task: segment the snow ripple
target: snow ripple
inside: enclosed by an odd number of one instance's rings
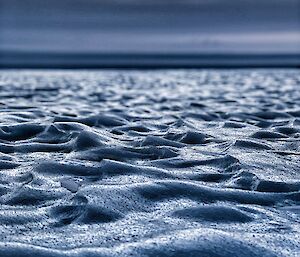
[[[300,252],[300,178],[299,174],[300,168],[300,73],[296,70],[260,70],[120,71],[0,71],[0,80],[0,256],[234,256],[297,256]]]

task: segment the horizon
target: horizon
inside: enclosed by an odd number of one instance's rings
[[[14,1],[0,0],[0,67],[31,67],[38,66],[39,61],[42,66],[74,67],[71,62],[82,61],[92,66],[93,62],[89,56],[94,55],[98,57],[95,67],[111,66],[116,60],[116,67],[130,65],[135,55],[140,57],[151,55],[156,56],[155,63],[160,64],[165,57],[182,56],[176,59],[179,67],[185,67],[181,57],[198,56],[198,66],[212,65],[215,59],[215,66],[232,62],[228,58],[240,55],[240,60],[235,62],[236,67],[245,64],[245,56],[262,56],[251,59],[248,65],[267,66],[273,63],[277,66],[299,66],[300,62],[300,28],[299,4],[298,0],[276,1],[264,0],[259,2],[234,0],[229,3],[221,0],[205,1],[171,1],[142,1],[118,0],[114,1],[80,0],[73,1],[67,0],[42,3],[36,0]],[[128,59],[122,59],[121,64],[117,62],[116,55],[122,56],[127,55]],[[208,62],[202,56],[212,55],[212,61]],[[142,61],[151,67],[151,62],[146,58]],[[274,54],[279,57],[277,63],[271,58]],[[65,55],[66,59],[62,58],[57,60],[56,55]],[[45,65],[44,56],[49,56],[48,60]],[[105,56],[112,55],[110,59]],[[87,56],[83,61],[82,56]],[[227,59],[223,60],[224,55]],[[171,62],[167,63],[172,66]]]

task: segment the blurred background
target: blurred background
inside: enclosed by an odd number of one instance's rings
[[[256,65],[299,65],[300,45],[300,0],[148,0],[0,0],[0,67],[60,67],[149,66],[181,66]]]

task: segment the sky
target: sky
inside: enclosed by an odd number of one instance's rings
[[[44,1],[36,0],[0,0],[0,54],[10,52],[51,53],[88,53],[165,54],[261,54],[300,54],[300,0],[159,0],[144,1],[132,0],[59,0]]]

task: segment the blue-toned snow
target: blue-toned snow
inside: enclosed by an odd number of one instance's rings
[[[298,70],[257,70],[123,71],[0,71],[0,256],[203,256],[300,256],[300,75]]]

